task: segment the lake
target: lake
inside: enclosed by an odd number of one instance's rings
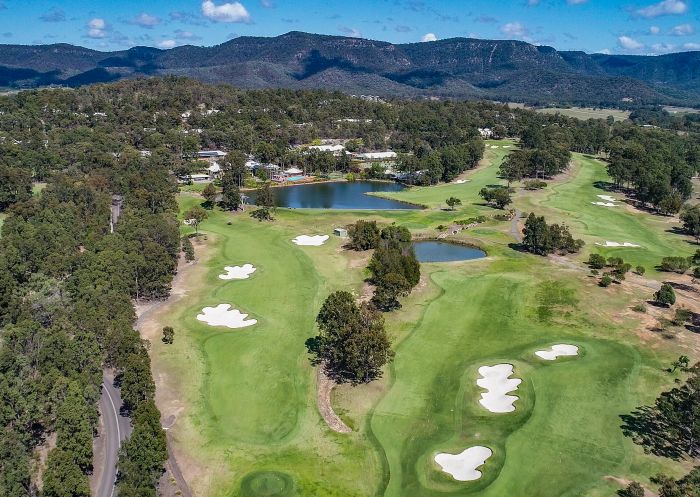
[[[385,210],[408,209],[420,209],[421,207],[405,203],[373,196],[366,194],[372,192],[394,192],[404,190],[406,187],[398,183],[370,181],[358,181],[354,182],[331,182],[272,188],[277,207],[359,210]],[[251,204],[255,202],[255,192],[246,192],[250,197]]]
[[[463,245],[440,241],[418,241],[413,243],[417,259],[421,262],[446,262],[470,260],[486,257],[486,253],[481,250]]]

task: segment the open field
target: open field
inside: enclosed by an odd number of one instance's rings
[[[609,116],[613,116],[616,121],[620,121],[627,120],[631,113],[627,111],[616,109],[598,109],[588,108],[573,107],[569,108],[552,108],[536,109],[537,112],[552,114],[558,113],[562,115],[583,120],[592,119],[605,119]]]
[[[277,211],[275,223],[260,223],[243,214],[213,212],[199,229],[209,239],[196,246],[200,259],[174,291],[186,293],[177,303],[163,306],[152,319],[151,352],[163,417],[177,416],[169,434],[183,472],[198,496],[340,496],[394,497],[439,495],[603,497],[612,495],[620,487],[607,476],[648,482],[648,477],[663,470],[678,476],[685,469],[672,461],[647,455],[622,434],[619,415],[652,400],[660,390],[670,387],[675,377],[661,370],[682,352],[692,356],[686,341],[666,340],[646,330],[628,307],[648,295],[630,284],[602,289],[574,261],[571,267],[512,250],[512,223],[491,221],[458,235],[485,248],[489,257],[476,261],[422,265],[422,282],[405,301],[402,309],[386,315],[386,327],[395,342],[396,358],[381,381],[359,387],[340,386],[332,392],[333,409],[354,432],[342,435],[329,430],[317,411],[315,370],[309,364],[304,341],[316,333],[314,318],[326,294],[341,289],[360,293],[368,254],[344,251],[337,236],[320,246],[295,246],[290,240],[298,235],[331,234],[333,228],[361,218],[405,225],[418,234],[436,233],[435,226],[478,214],[491,216],[498,211],[482,204],[477,192],[485,185],[503,183],[495,173],[511,142],[492,142],[480,167],[465,174],[466,183],[412,189],[385,196],[426,205],[428,210],[357,212],[295,209]],[[543,213],[549,221],[566,221],[575,236],[586,239],[586,252],[618,253],[649,270],[664,255],[691,253],[695,249],[682,236],[668,232],[673,223],[623,206],[607,209],[589,203],[605,192],[594,184],[606,180],[603,164],[578,155],[573,170],[540,192],[518,192],[514,201],[519,210]],[[478,367],[502,363],[514,364],[519,384],[514,413],[492,414],[479,405]],[[432,461],[437,452],[457,453],[476,444],[493,449],[478,481],[456,483]],[[243,329],[214,328],[194,319],[203,307],[227,303],[259,322]],[[540,361],[533,353],[556,343],[578,345],[579,356]],[[219,280],[225,266],[247,263],[258,268],[247,280]],[[600,249],[593,244],[600,239],[640,243],[642,249]],[[156,332],[166,324],[176,328],[175,344],[163,345]],[[455,212],[444,210],[444,200],[451,195],[462,199],[463,205]],[[179,199],[183,210],[202,200],[184,193]]]
[[[664,106],[663,109],[671,114],[695,114],[700,113],[700,109],[686,107]]]

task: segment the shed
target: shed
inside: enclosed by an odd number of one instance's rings
[[[334,228],[334,235],[341,237],[346,237],[348,236],[348,232],[347,229],[338,227],[340,228]]]

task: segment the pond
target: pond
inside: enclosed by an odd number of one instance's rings
[[[372,192],[394,192],[404,190],[406,187],[398,183],[370,181],[358,181],[356,182],[330,182],[272,188],[272,192],[275,198],[275,202],[278,207],[360,210],[420,209],[421,207],[397,201],[377,197],[366,194]],[[249,192],[250,202],[255,203],[255,192]]]
[[[418,241],[413,243],[417,259],[421,262],[446,262],[470,260],[486,257],[486,253],[482,250],[458,244],[440,241]]]

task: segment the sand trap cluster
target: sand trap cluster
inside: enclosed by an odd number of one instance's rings
[[[605,243],[596,242],[596,245],[606,247],[616,247],[637,248],[641,246],[639,245],[628,242],[621,242],[605,241]]]
[[[218,278],[224,280],[241,279],[248,279],[252,273],[256,271],[256,268],[251,264],[247,263],[242,266],[225,266],[224,269],[228,273],[220,274]]]
[[[204,322],[212,326],[222,326],[230,328],[241,328],[250,326],[256,324],[258,320],[252,319],[246,319],[249,314],[244,314],[235,309],[230,309],[231,304],[220,304],[215,307],[204,307],[201,313],[196,316],[197,320]]]
[[[534,353],[542,359],[550,361],[556,360],[560,356],[574,356],[578,355],[578,347],[573,345],[565,344],[556,344],[551,346],[549,350],[539,350]]]
[[[475,446],[466,449],[462,452],[458,454],[440,453],[434,457],[435,462],[440,466],[443,471],[449,474],[457,481],[471,481],[479,479],[483,474],[476,469],[483,465],[492,454],[492,450],[486,447],[480,446]]]
[[[486,392],[482,393],[479,401],[481,405],[491,412],[496,413],[506,413],[515,411],[514,401],[518,400],[518,396],[506,395],[510,392],[516,390],[522,380],[518,378],[508,378],[514,373],[514,367],[510,364],[498,364],[494,366],[481,366],[478,371],[481,376],[477,381],[477,385],[487,390]]]
[[[457,180],[453,183],[458,184],[463,184],[469,181],[470,180],[463,179],[459,179],[461,180]]]
[[[329,235],[315,235],[311,236],[305,235],[300,235],[295,238],[291,241],[297,245],[306,246],[318,246],[322,245],[329,239]]]

